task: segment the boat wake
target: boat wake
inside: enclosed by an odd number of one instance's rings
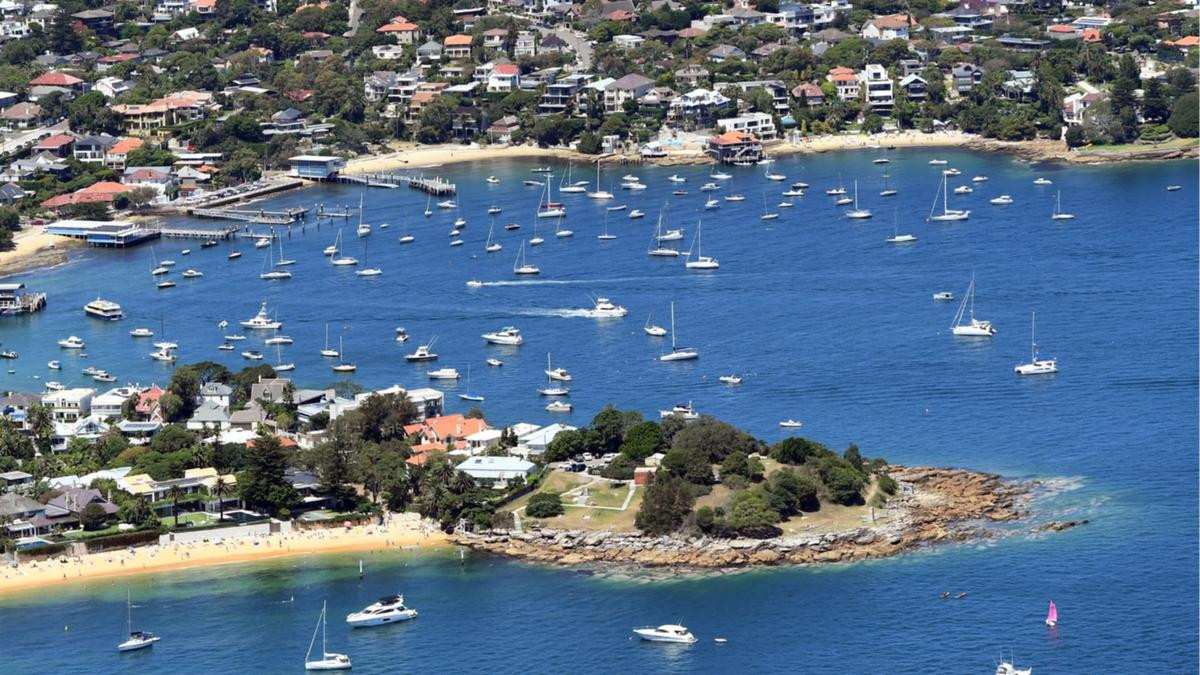
[[[541,317],[578,318],[591,318],[590,314],[592,310],[584,309],[525,309],[516,311],[515,314],[520,316]]]

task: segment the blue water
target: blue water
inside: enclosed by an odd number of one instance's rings
[[[871,563],[652,583],[576,575],[477,556],[464,569],[444,557],[381,559],[361,587],[341,558],[150,577],[134,590],[145,598],[138,615],[168,638],[147,655],[119,661],[113,652],[125,582],[91,584],[60,596],[0,598],[0,621],[14,672],[118,670],[120,664],[195,672],[298,665],[323,597],[338,617],[383,593],[402,589],[423,614],[413,626],[350,634],[339,625],[330,638],[365,672],[467,669],[477,663],[498,671],[988,672],[1002,651],[1043,672],[1195,672],[1197,657],[1197,199],[1195,162],[1089,167],[1030,166],[997,154],[897,152],[888,168],[901,195],[879,199],[882,169],[861,153],[780,160],[776,169],[813,187],[775,222],[760,222],[765,189],[773,211],[781,184],[766,184],[760,168],[735,169],[731,188],[747,199],[702,212],[705,168],[633,169],[651,188],[613,200],[648,212],[642,221],[611,213],[612,242],[596,241],[606,210],[582,196],[564,195],[573,239],[553,238],[551,220],[537,224],[547,243],[527,251],[543,275],[514,283],[511,267],[521,238],[530,238],[538,189],[521,187],[529,163],[446,168],[460,187],[465,246],[449,247],[452,212],[424,218],[425,197],[407,189],[366,191],[371,258],[385,276],[367,280],[328,265],[320,250],[334,241],[336,226],[310,224],[283,241],[296,278],[276,283],[258,280],[263,254],[246,241],[201,251],[196,243],[159,242],[155,254],[205,271],[204,279],[159,292],[149,275],[149,248],[84,252],[76,263],[19,277],[51,298],[45,313],[0,324],[0,342],[22,353],[3,388],[36,389],[49,358],[64,360],[63,383],[86,384],[78,368],[93,362],[125,380],[166,383],[170,370],[148,359],[149,345],[126,336],[132,325],[166,326],[166,335],[181,343],[181,362],[211,359],[241,368],[238,352],[219,352],[219,321],[248,319],[265,299],[297,342],[282,353],[300,386],[324,386],[337,379],[318,354],[328,321],[365,386],[427,386],[426,367],[403,362],[414,343],[438,335],[439,365],[472,370],[472,386],[492,422],[585,422],[608,401],[648,415],[683,400],[769,440],[780,438],[779,419],[800,418],[805,435],[901,463],[952,465],[1048,480],[1055,490],[1035,505],[1039,518],[1090,518],[1091,524],[1068,532],[936,549]],[[704,275],[644,254],[662,203],[690,241],[697,218],[704,218],[704,253],[720,259],[721,270]],[[978,278],[977,314],[1000,329],[992,341],[957,341],[946,333],[957,304],[931,301],[935,291],[963,293],[973,271]],[[950,186],[987,174],[973,195],[951,197],[973,215],[964,223],[924,223],[939,179],[936,155],[963,171]],[[683,620],[703,641],[687,650],[658,649],[625,640],[629,626]],[[551,416],[537,393],[547,352],[573,372],[571,416]],[[664,365],[654,360],[666,344],[641,332],[648,313],[665,326],[674,299],[681,342],[701,350],[699,361]],[[1041,352],[1060,361],[1057,376],[1017,379],[1011,366],[1029,357],[1029,312],[1037,310]],[[264,206],[357,203],[359,189],[331,186],[281,195]],[[823,193],[841,176],[876,218],[849,222]],[[631,311],[625,320],[602,322],[571,315],[589,304],[588,294],[606,295]],[[131,318],[110,324],[85,319],[80,307],[98,294],[121,303]],[[478,335],[511,322],[527,336],[520,349],[486,348]],[[502,253],[484,254],[489,204],[505,208],[496,222]],[[72,333],[88,340],[87,359],[59,352],[54,341]],[[1058,603],[1062,624],[1053,632],[1040,623],[1049,598]],[[894,216],[916,244],[888,246]],[[688,176],[687,197],[671,197],[670,172]],[[1049,220],[1057,189],[1073,221]],[[447,409],[461,410],[465,381],[448,389]],[[717,374],[745,373],[740,388],[718,385]],[[364,258],[350,222],[344,252]],[[987,198],[1011,193],[1017,204],[992,207]],[[392,341],[397,324],[414,336],[406,346]],[[943,590],[970,591],[962,601],[939,600]],[[395,239],[408,230],[418,241],[404,248]],[[502,369],[482,365],[489,355],[505,360]],[[470,278],[503,284],[467,289]],[[498,188],[482,183],[489,173],[504,179]],[[225,260],[232,247],[246,253],[240,261]],[[294,594],[296,605],[269,604]],[[1031,185],[1042,174],[1055,185]]]

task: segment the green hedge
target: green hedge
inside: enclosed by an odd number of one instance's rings
[[[130,546],[146,545],[152,543],[157,543],[159,535],[158,530],[142,530],[140,531],[128,532],[86,540],[84,543],[88,552],[98,552],[123,548]]]

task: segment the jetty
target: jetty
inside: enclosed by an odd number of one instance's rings
[[[438,177],[415,176],[407,174],[383,173],[361,173],[363,174],[339,175],[337,179],[341,182],[361,185],[369,187],[378,187],[395,188],[405,184],[411,188],[437,196],[456,194],[456,185]]]
[[[0,285],[0,316],[13,316],[37,312],[45,307],[47,299],[46,293],[21,293],[25,288],[25,283],[5,283]]]
[[[286,225],[304,219],[309,211],[308,207],[294,207],[276,211],[261,209],[211,208],[199,208],[189,209],[189,214],[196,217],[239,221],[257,224],[278,225]]]
[[[235,226],[215,229],[209,228],[167,227],[163,227],[159,228],[160,236],[172,238],[188,238],[208,240],[228,239],[234,236],[239,229]]]
[[[346,219],[350,218],[353,210],[349,207],[345,207],[341,209],[332,209],[328,208],[323,204],[318,204],[316,210],[315,214],[317,218],[325,218],[332,219],[337,218]]]

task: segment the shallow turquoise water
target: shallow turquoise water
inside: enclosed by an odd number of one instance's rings
[[[93,362],[125,379],[164,383],[170,374],[126,333],[134,325],[158,326],[160,313],[185,362],[211,358],[241,368],[237,353],[218,352],[218,321],[248,318],[267,299],[297,343],[283,352],[301,386],[322,386],[336,379],[318,354],[327,320],[360,368],[355,379],[366,386],[426,386],[425,367],[405,364],[391,329],[403,324],[416,341],[438,334],[439,366],[472,367],[473,386],[493,422],[552,421],[537,393],[546,351],[574,373],[571,423],[584,423],[607,401],[652,415],[683,399],[771,441],[783,436],[778,420],[800,418],[807,436],[902,463],[952,465],[1049,480],[1062,490],[1038,503],[1039,518],[1089,518],[1092,524],[1065,533],[943,548],[871,563],[650,583],[553,571],[495,559],[397,556],[358,584],[351,559],[325,559],[153,577],[133,585],[145,623],[165,636],[152,654],[117,658],[125,581],[61,594],[0,598],[0,623],[12,673],[150,668],[195,672],[297,669],[323,598],[338,617],[387,592],[403,591],[423,615],[413,625],[374,631],[331,630],[332,646],[351,652],[360,672],[490,669],[497,672],[628,671],[709,672],[988,672],[1003,651],[1041,672],[1194,672],[1197,659],[1197,196],[1195,163],[1066,168],[1026,165],[1001,156],[938,152],[963,172],[951,187],[981,172],[991,178],[957,203],[974,211],[965,224],[924,223],[939,177],[927,151],[896,152],[889,168],[901,193],[890,200],[877,197],[881,171],[865,153],[785,159],[776,168],[813,188],[772,224],[759,221],[766,182],[758,169],[734,169],[733,189],[748,198],[714,212],[699,211],[705,168],[635,169],[651,189],[615,200],[648,212],[644,221],[611,214],[612,243],[596,241],[606,211],[582,196],[564,196],[575,237],[557,241],[544,220],[538,227],[547,242],[529,253],[544,274],[526,283],[465,288],[467,278],[509,282],[519,237],[530,237],[537,189],[520,187],[530,163],[448,168],[460,186],[465,246],[449,248],[450,213],[421,218],[426,200],[408,189],[367,191],[367,222],[392,225],[371,235],[369,255],[386,275],[368,281],[327,265],[320,254],[337,230],[311,223],[283,242],[297,278],[270,283],[258,280],[261,252],[242,242],[243,260],[226,262],[230,244],[180,257],[178,241],[156,245],[156,254],[205,271],[203,280],[158,292],[150,279],[148,249],[85,252],[79,262],[20,278],[51,297],[47,312],[0,323],[0,342],[22,353],[4,388],[32,388],[50,358],[64,359],[63,382],[84,383],[79,367]],[[701,275],[644,254],[662,202],[690,239],[697,218],[704,218],[704,252],[721,260],[719,272]],[[973,270],[978,278],[977,313],[1000,329],[991,342],[958,342],[945,333],[956,307],[929,299],[936,290],[963,292]],[[670,300],[676,300],[681,341],[701,349],[699,362],[660,364],[661,343],[641,333],[648,312],[665,325]],[[630,626],[679,620],[703,639],[690,649],[660,649],[626,640]],[[1042,354],[1058,357],[1061,373],[1051,378],[1016,379],[1010,368],[1028,357],[1029,312],[1036,309]],[[840,175],[877,217],[865,222],[846,221],[823,193]],[[331,186],[282,195],[267,205],[357,202],[359,189]],[[570,315],[589,304],[588,294],[604,294],[631,310],[623,321],[599,322]],[[132,318],[113,324],[85,320],[80,307],[98,292],[121,303]],[[478,334],[511,322],[523,329],[527,343],[516,351],[484,347]],[[504,207],[496,222],[503,253],[485,255],[488,204]],[[72,333],[88,340],[87,360],[59,353],[53,342]],[[915,245],[889,247],[893,208]],[[1049,598],[1058,603],[1062,624],[1050,632],[1041,623]],[[667,174],[688,175],[688,197],[671,197]],[[1074,221],[1048,220],[1058,188]],[[745,373],[745,385],[729,389],[714,381],[723,372]],[[458,411],[465,382],[448,390],[447,408]],[[941,601],[942,590],[969,590],[963,601]],[[1014,206],[990,206],[988,197],[1011,193]],[[408,248],[395,241],[407,228],[419,239]],[[482,185],[493,172],[505,181],[498,189]],[[493,354],[506,362],[499,370],[482,365]],[[1039,174],[1054,179],[1053,187],[1032,186]]]

